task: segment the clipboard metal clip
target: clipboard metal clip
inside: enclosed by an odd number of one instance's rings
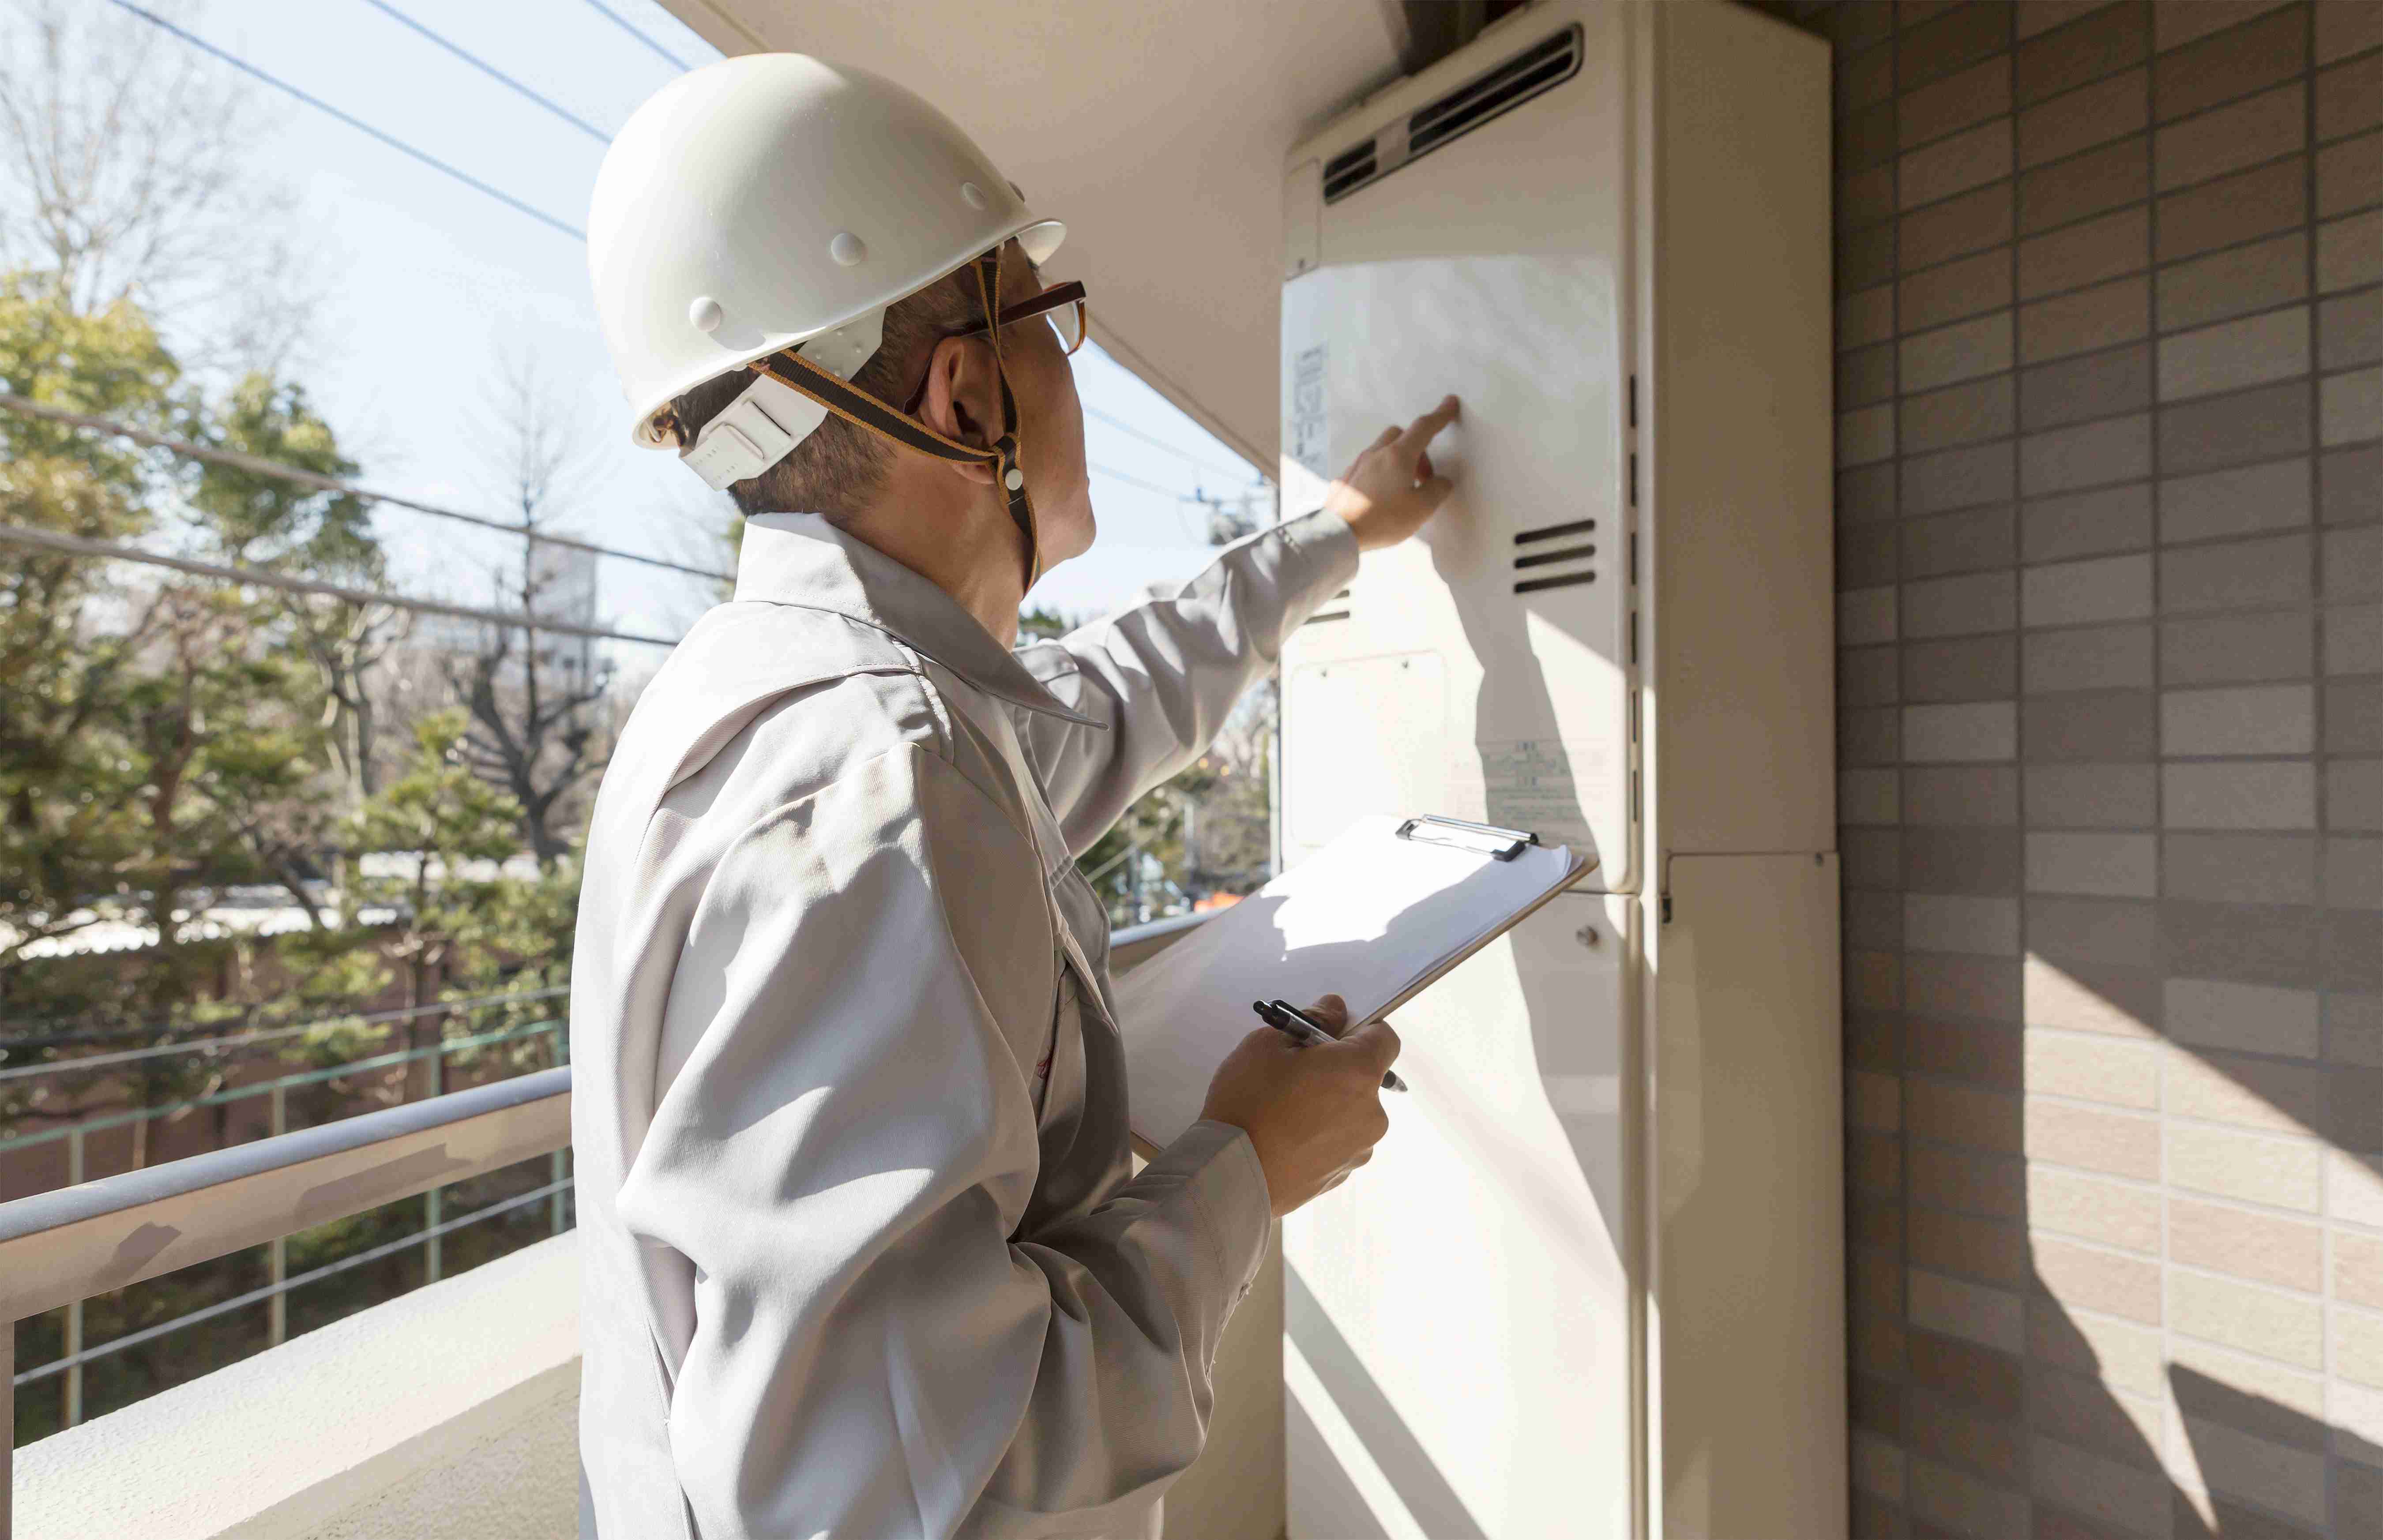
[[[1488,855],[1500,861],[1512,861],[1526,848],[1539,844],[1537,833],[1432,815],[1406,819],[1396,831],[1396,837],[1419,843],[1437,844]]]

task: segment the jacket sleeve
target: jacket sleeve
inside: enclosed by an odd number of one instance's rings
[[[1172,597],[1151,600],[1019,653],[1028,669],[1081,714],[1105,724],[1106,732],[1038,713],[1020,724],[1073,854],[1089,849],[1142,794],[1182,770],[1207,747],[1244,690],[1275,665],[1284,638],[1357,573],[1356,539],[1340,516],[1320,511],[1237,541]]]
[[[1241,1129],[1202,1122],[1097,1206],[1028,1232],[1020,1227],[1039,1166],[1032,1068],[1049,1034],[1057,971],[1039,861],[997,806],[938,757],[911,745],[759,821],[722,858],[695,915],[662,1033],[666,1090],[620,1191],[618,1214],[642,1244],[678,1254],[695,1281],[695,1315],[685,1343],[670,1345],[672,1458],[704,1540],[800,1534],[857,1539],[1130,1533],[1199,1450],[1212,1402],[1210,1375],[1219,1334],[1262,1257],[1271,1211],[1262,1168]]]

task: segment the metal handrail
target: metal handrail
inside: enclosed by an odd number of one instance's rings
[[[561,1149],[569,1143],[570,1068],[550,1069],[0,1204],[0,1319],[18,1320]]]
[[[0,1204],[0,1325],[460,1181],[569,1146],[572,1070],[564,1066]],[[1110,953],[1120,969],[1142,961],[1214,916],[1204,912],[1113,931]],[[548,1196],[568,1184],[559,1175],[546,1186],[291,1280],[328,1273]],[[0,1328],[0,1420],[14,1423],[14,1330]],[[164,1331],[277,1292],[267,1288],[152,1329]],[[0,1537],[7,1534],[8,1451],[0,1444]],[[72,1351],[76,1363],[124,1343]],[[29,1380],[57,1372],[47,1364]]]

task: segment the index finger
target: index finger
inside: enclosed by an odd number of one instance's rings
[[[1455,421],[1461,413],[1461,403],[1455,395],[1447,396],[1431,411],[1415,419],[1399,437],[1395,446],[1401,453],[1421,454],[1437,435]]]
[[[1340,1044],[1359,1050],[1370,1059],[1374,1072],[1387,1070],[1397,1058],[1401,1051],[1401,1042],[1397,1034],[1385,1021],[1375,1021],[1347,1032],[1340,1038]]]

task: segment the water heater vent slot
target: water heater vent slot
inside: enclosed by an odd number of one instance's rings
[[[1516,582],[1513,590],[1518,595],[1543,590],[1593,583],[1598,578],[1594,570],[1576,573]]]
[[[1576,23],[1543,40],[1413,113],[1403,123],[1394,122],[1377,136],[1333,157],[1321,169],[1323,202],[1330,204],[1561,83],[1578,72],[1583,57],[1582,28]]]
[[[1517,546],[1577,535],[1590,533],[1596,529],[1596,520],[1591,519],[1570,522],[1516,533],[1513,539]]]
[[[1324,198],[1327,203],[1331,203],[1374,179],[1378,174],[1375,142],[1368,141],[1334,157],[1325,165],[1322,173]]]
[[[1345,587],[1326,603],[1329,606],[1339,606],[1311,615],[1303,624],[1311,625],[1325,622],[1348,620],[1351,616],[1350,600],[1352,590]]]
[[[1597,548],[1593,545],[1535,553],[1515,558],[1513,565],[1518,570],[1549,565],[1594,556]]]
[[[1477,79],[1413,114],[1408,122],[1408,159],[1417,157],[1564,80],[1578,71],[1582,55],[1582,31],[1577,23],[1527,49]]]

